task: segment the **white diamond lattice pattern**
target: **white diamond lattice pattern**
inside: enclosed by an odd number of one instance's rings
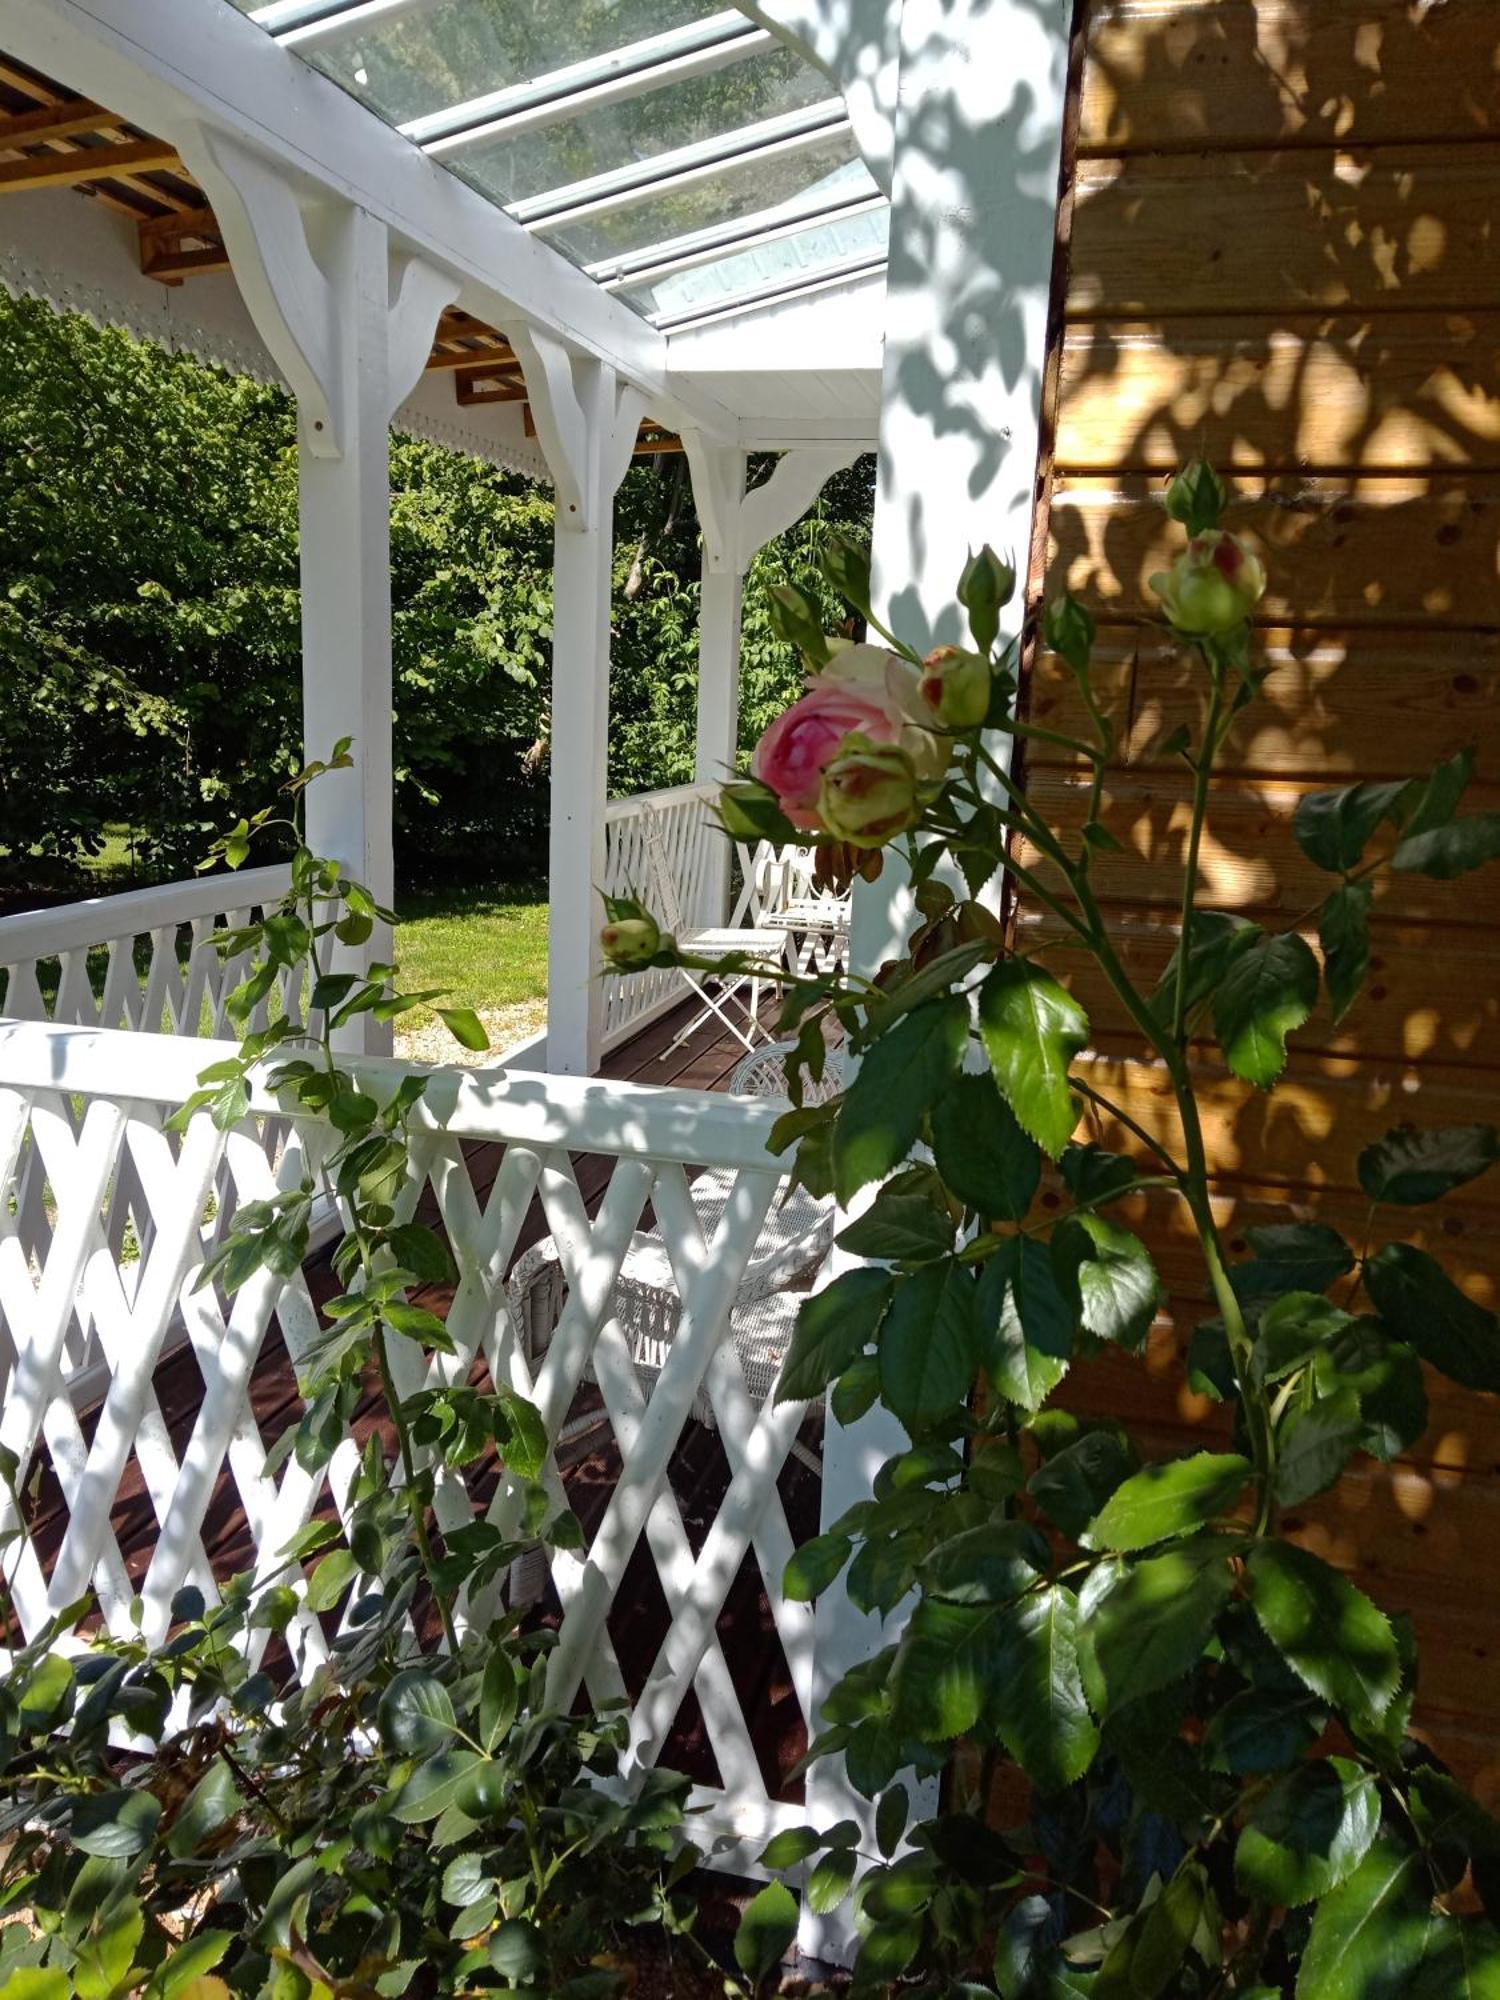
[[[755,1562],[804,1724],[813,1728],[814,1625],[811,1607],[783,1599],[779,1582],[794,1543],[778,1481],[806,1411],[752,1398],[729,1332],[729,1311],[782,1176],[765,1143],[776,1108],[650,1086],[447,1070],[430,1083],[404,1203],[437,1216],[460,1272],[446,1315],[455,1353],[433,1357],[398,1342],[397,1385],[402,1394],[486,1371],[537,1402],[553,1447],[543,1478],[559,1506],[568,1500],[556,1448],[583,1386],[611,1435],[617,1474],[584,1549],[551,1553],[551,1581],[562,1616],[550,1665],[552,1697],[628,1703],[631,1769],[656,1762],[686,1701],[695,1696],[719,1781],[699,1788],[706,1830],[735,1840],[739,1859],[802,1811],[768,1790],[720,1632],[720,1612],[747,1558]],[[0,1501],[0,1531],[20,1531],[2,1551],[18,1618],[29,1637],[59,1608],[92,1591],[109,1629],[165,1638],[173,1595],[187,1583],[213,1593],[217,1576],[204,1533],[211,1509],[237,1508],[261,1578],[279,1570],[287,1540],[316,1513],[343,1509],[358,1453],[351,1437],[318,1474],[269,1458],[250,1394],[257,1363],[295,1364],[319,1330],[307,1279],[258,1273],[230,1299],[195,1282],[222,1203],[258,1200],[298,1181],[324,1134],[279,1120],[285,1139],[268,1153],[269,1101],[227,1136],[200,1115],[179,1138],[164,1123],[227,1044],[27,1023],[0,1023],[0,1162],[11,1197],[0,1214],[0,1440],[20,1461],[19,1492],[38,1468],[56,1485],[45,1536]],[[654,1381],[642,1379],[611,1303],[623,1256],[646,1218],[665,1238],[681,1304],[680,1322]],[[504,1282],[536,1206],[556,1243],[567,1287],[559,1323],[540,1358],[522,1352]],[[648,1551],[669,1617],[653,1663],[629,1688],[609,1630],[633,1556]],[[693,1539],[668,1473],[696,1404],[707,1398],[727,1466],[727,1487]],[[457,1470],[438,1472],[434,1507],[444,1528],[486,1517],[505,1530],[518,1521],[519,1487],[491,1465],[483,1498]],[[202,1389],[191,1412],[161,1406],[158,1364],[172,1339],[189,1344]],[[706,1237],[688,1182],[697,1163],[731,1170],[731,1198]],[[301,1605],[286,1637],[303,1676],[327,1656],[326,1621]],[[69,1358],[94,1348],[106,1367],[97,1415],[83,1409]],[[122,1552],[118,1526],[125,1485],[149,1504],[153,1531]],[[609,1162],[608,1179],[590,1213],[574,1162],[584,1155]],[[477,1140],[502,1149],[494,1181],[481,1194],[470,1165]],[[387,1092],[406,1071],[398,1062],[361,1061],[369,1088]],[[33,1232],[15,1191],[42,1189],[46,1228]],[[127,1185],[133,1239],[122,1245],[114,1223]]]

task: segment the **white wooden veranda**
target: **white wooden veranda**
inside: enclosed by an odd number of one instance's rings
[[[724,1785],[706,1801],[742,1865],[787,1813],[756,1774],[712,1622],[741,1554],[754,1547],[809,1725],[823,1686],[879,1638],[835,1590],[811,1613],[782,1601],[777,1581],[789,1543],[774,1484],[795,1426],[749,1404],[724,1332],[732,1286],[780,1177],[756,1113],[723,1100],[594,1082],[606,1033],[639,1025],[640,1011],[607,1023],[595,952],[596,886],[629,872],[631,801],[606,803],[612,507],[644,417],[682,436],[705,534],[696,784],[655,800],[667,815],[685,906],[723,920],[728,856],[701,835],[703,797],[735,751],[741,581],[755,549],[806,511],[831,471],[877,449],[876,605],[915,642],[956,638],[951,589],[971,544],[1029,550],[1071,8],[1063,0],[569,0],[524,10],[555,57],[530,74],[495,67],[511,0],[0,0],[0,52],[69,93],[54,126],[83,99],[179,162],[211,205],[228,264],[189,309],[142,274],[133,238],[68,191],[84,174],[46,118],[0,140],[0,188],[31,187],[26,202],[0,202],[0,279],[193,344],[260,358],[295,394],[299,415],[305,741],[312,756],[352,733],[357,768],[313,790],[311,838],[386,895],[392,889],[388,437],[392,418],[549,477],[557,495],[548,1030],[527,1068],[452,1079],[423,1157],[464,1273],[455,1308],[469,1348],[521,1380],[500,1291],[519,1212],[538,1190],[571,1261],[569,1314],[537,1391],[552,1425],[592,1353],[625,1465],[604,1526],[584,1556],[558,1559],[567,1673],[615,1692],[603,1619],[632,1548],[646,1537],[674,1615],[670,1645],[636,1711],[636,1753],[649,1763],[669,1704],[692,1685],[710,1721]],[[160,1533],[144,1593],[159,1613],[178,1581],[207,1573],[198,1532],[211,1483],[229,1465],[264,1563],[319,1496],[290,1472],[271,1480],[244,1391],[269,1326],[295,1351],[310,1309],[300,1284],[247,1286],[227,1313],[189,1287],[213,1190],[245,1196],[273,1171],[255,1132],[169,1147],[161,1123],[209,1055],[196,1036],[214,971],[204,952],[179,965],[176,935],[224,914],[224,887],[197,883],[0,923],[12,1023],[0,1022],[0,1306],[6,1374],[0,1436],[24,1464],[43,1447],[65,1491],[71,1526],[49,1578],[31,1556],[17,1595],[29,1623],[91,1579],[112,1620],[130,1613],[108,1506],[132,1452],[144,1472]],[[648,1199],[669,1241],[685,1303],[683,1334],[648,1404],[613,1351],[608,1297],[623,1244]],[[708,1548],[691,1557],[664,1476],[671,1448],[706,1377],[734,1474]],[[448,314],[498,332],[514,361],[516,393],[455,412],[428,364]],[[174,1452],[151,1386],[154,1360],[170,1340],[191,1340],[206,1388],[187,1450]],[[843,1432],[829,1420],[824,1507],[835,1516],[889,1446],[877,1422]],[[706,130],[701,81],[776,63],[770,115]],[[698,1232],[681,1172],[704,1162],[734,1169],[738,1192],[712,1245]],[[865,896],[856,916],[855,957],[873,963],[905,919],[900,889]],[[85,1351],[107,1361],[105,1410],[86,1440],[69,1383]],[[503,1143],[506,1166],[486,1201],[466,1183],[459,1139]],[[590,170],[538,185],[515,177],[561,131]],[[603,1206],[589,1217],[568,1163],[581,1150],[616,1160]],[[833,1819],[850,1810],[835,1773],[821,1766],[807,1810]],[[33,962],[61,963],[55,1022],[44,1018]],[[102,1010],[87,983],[87,949],[112,948]],[[779,452],[771,478],[747,492],[748,453]],[[276,870],[235,885],[245,905],[277,891]],[[127,1209],[143,1254],[127,1267],[118,1253]],[[144,995],[133,969],[138,941],[155,950]],[[653,122],[611,126],[633,104]]]

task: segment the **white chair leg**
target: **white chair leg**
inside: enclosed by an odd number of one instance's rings
[[[718,999],[712,996],[691,976],[684,974],[685,981],[693,992],[703,1003],[703,1008],[679,1033],[657,1059],[663,1061],[695,1032],[712,1013],[747,1050],[753,1049],[754,1041],[729,1017],[721,1003],[731,997],[734,987],[722,992]]]

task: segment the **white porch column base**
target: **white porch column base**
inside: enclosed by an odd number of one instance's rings
[[[555,1075],[596,1075],[602,1051],[602,965],[597,942],[603,916],[598,893],[604,882],[614,496],[630,463],[641,415],[642,399],[605,364],[572,355],[553,337],[534,329],[517,329],[512,338],[524,371],[540,440],[554,475],[556,497],[552,692],[547,1067]]]

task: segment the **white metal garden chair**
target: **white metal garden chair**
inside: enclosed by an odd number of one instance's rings
[[[683,910],[657,815],[648,803],[641,801],[652,911],[663,930],[672,934],[683,949],[701,957],[727,959],[743,953],[770,967],[785,956],[786,932],[765,926],[694,928]],[[713,1016],[748,1050],[755,1048],[761,987],[768,976],[764,973],[727,969],[721,977],[682,969],[681,976],[703,1005],[660,1054],[662,1061]],[[746,1014],[743,1028],[729,1010],[732,1003]],[[718,992],[710,992],[704,981],[714,979]]]
[[[815,880],[816,849],[789,845],[778,849],[762,848],[754,859],[760,926],[781,931],[788,967],[797,974],[835,971],[847,963],[852,898],[818,886]]]

